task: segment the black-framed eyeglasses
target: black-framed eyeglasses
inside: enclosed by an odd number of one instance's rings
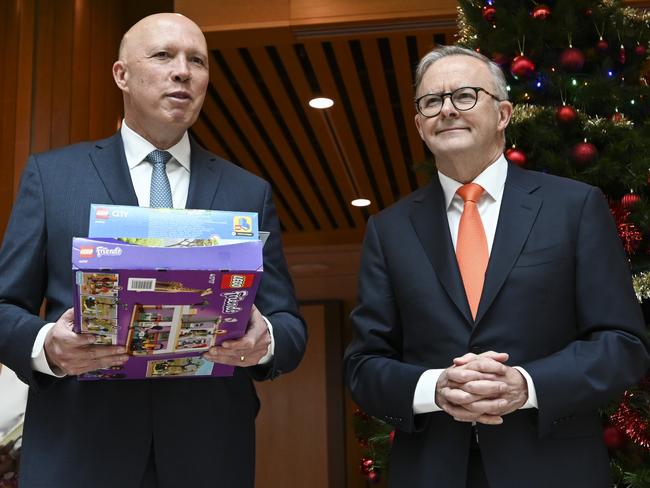
[[[435,94],[426,94],[415,99],[415,104],[418,112],[424,117],[429,118],[437,116],[441,111],[446,97],[449,97],[453,106],[459,111],[467,111],[473,108],[477,104],[479,92],[483,92],[498,101],[502,101],[499,98],[481,87],[461,87],[450,92]]]

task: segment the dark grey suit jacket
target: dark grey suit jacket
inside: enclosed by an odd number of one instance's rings
[[[642,377],[649,365],[647,343],[641,312],[632,288],[628,264],[607,205],[599,189],[574,181],[509,166],[496,232],[476,321],[472,320],[458,268],[447,221],[443,191],[436,176],[430,184],[372,218],[367,227],[360,273],[359,305],[351,315],[355,336],[345,354],[347,381],[355,400],[365,410],[397,427],[390,465],[391,487],[464,488],[471,427],[442,412],[413,415],[412,403],[417,381],[426,369],[449,367],[453,358],[469,352],[500,351],[511,355],[508,364],[521,366],[532,376],[540,409],[521,410],[505,416],[502,426],[479,425],[479,442],[488,479],[492,488],[546,488],[551,487],[610,488],[608,461],[597,409]]]
[[[119,133],[105,140],[79,144],[29,157],[0,253],[0,362],[7,363],[30,388],[25,425],[20,477],[21,487],[92,488],[138,487],[153,444],[161,487],[252,487],[254,474],[254,421],[259,405],[252,379],[267,379],[296,368],[303,355],[306,342],[306,329],[298,311],[281,246],[280,228],[268,183],[191,142],[191,173],[187,208],[251,211],[259,213],[260,229],[271,231],[264,249],[264,272],[256,300],[257,308],[272,322],[276,346],[272,363],[252,368],[236,368],[234,377],[143,381],[80,382],[74,377],[57,379],[31,370],[31,351],[38,331],[47,322],[56,321],[72,302],[71,241],[73,236],[87,236],[90,203],[137,205]],[[43,298],[47,300],[45,321],[37,317]]]

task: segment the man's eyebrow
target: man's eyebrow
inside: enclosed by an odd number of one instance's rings
[[[159,44],[157,45],[153,45],[145,48],[145,52],[149,53],[153,53],[161,51],[166,51],[170,50],[170,46],[169,46],[165,44],[163,45]]]

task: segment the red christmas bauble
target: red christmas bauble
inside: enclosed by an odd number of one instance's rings
[[[625,117],[622,113],[618,112],[614,112],[610,117],[610,119],[611,121],[616,123],[621,122],[625,120]]]
[[[528,58],[522,55],[521,55],[514,58],[511,64],[510,68],[512,75],[518,78],[520,77],[523,78],[530,77],[535,71],[535,64]]]
[[[518,166],[524,166],[526,162],[526,156],[524,152],[520,150],[513,147],[509,149],[505,152],[505,156],[509,161]]]
[[[585,165],[593,161],[597,157],[598,153],[596,146],[590,143],[586,142],[580,142],[573,146],[571,153],[572,158],[577,164],[581,165]]]
[[[381,478],[379,470],[375,469],[367,474],[367,479],[373,484],[375,484],[379,483]]]
[[[394,441],[395,431],[393,431],[395,430],[391,431],[389,435],[390,443],[392,445]]]
[[[612,425],[608,425],[603,428],[603,436],[605,445],[609,449],[620,449],[625,445],[626,441],[624,434],[616,427]]]
[[[576,48],[571,47],[564,50],[561,54],[559,60],[561,65],[566,71],[573,72],[579,71],[584,65],[585,61],[585,57],[584,53],[580,50]]]
[[[647,50],[647,46],[643,44],[639,44],[635,47],[634,51],[636,55],[641,56],[641,57],[646,55]]]
[[[493,21],[496,15],[496,9],[494,6],[488,5],[482,8],[482,15],[485,20],[489,22]]]
[[[360,468],[363,473],[367,475],[373,470],[374,466],[374,460],[370,458],[361,458]]]
[[[640,199],[639,195],[632,193],[628,193],[621,198],[621,203],[624,208],[628,209],[632,207],[638,202],[640,201]]]
[[[539,20],[543,20],[547,19],[550,15],[551,13],[551,9],[547,5],[541,4],[537,6],[536,6],[531,13],[532,17],[535,19]]]
[[[556,117],[558,121],[567,124],[572,123],[576,119],[577,115],[577,111],[572,107],[567,105],[564,105],[559,107],[556,111]]]
[[[598,42],[597,45],[598,50],[602,52],[604,52],[608,50],[609,46],[608,42],[605,40],[601,38]]]

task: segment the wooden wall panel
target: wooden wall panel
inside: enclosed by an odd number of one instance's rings
[[[8,54],[3,61],[5,67],[4,74],[0,79],[0,92],[2,96],[0,106],[0,147],[3,147],[4,157],[0,159],[0,171],[3,176],[0,180],[0,205],[5,207],[11,204],[13,189],[13,178],[14,170],[13,166],[14,148],[11,142],[15,134],[13,127],[13,121],[16,108],[7,94],[16,92],[16,78],[10,75],[16,72],[17,60],[17,52],[19,17],[14,4],[9,2],[1,2],[0,7],[0,43],[0,49]],[[1,230],[6,227],[7,217],[3,215],[0,221]]]
[[[89,41],[91,33],[91,5],[87,2],[76,2],[75,6],[72,45],[72,59],[74,59],[74,70],[71,74],[71,92],[74,98],[71,102],[70,129],[70,139],[75,141],[84,140],[89,137],[89,118],[90,106],[88,102],[90,95],[90,86],[89,81],[91,53],[91,45]],[[73,101],[82,101],[76,103]]]
[[[35,4],[33,0],[22,2],[20,10],[18,57],[19,61],[17,69],[18,81],[14,99],[16,106],[15,131],[15,147],[14,158],[11,162],[17,161],[21,164],[14,167],[14,195],[17,190],[20,179],[22,166],[27,159],[30,151],[30,140],[32,117],[32,88],[34,43],[34,31],[35,27],[34,18]],[[1,237],[4,226],[0,231]]]
[[[90,60],[89,85],[92,89],[92,98],[93,102],[89,107],[89,118],[88,122],[89,132],[94,134],[105,132],[104,127],[109,116],[105,111],[104,101],[107,72],[106,71],[107,67],[104,61],[104,45],[106,42],[106,20],[109,14],[110,6],[108,2],[94,2],[91,6],[92,11],[91,24],[91,30],[89,38],[86,40],[91,47],[92,56]],[[113,54],[113,59],[116,59],[117,55]],[[116,50],[118,47],[112,46]]]
[[[78,71],[73,71],[73,64],[74,58],[72,49],[73,45],[72,40],[74,15],[73,0],[58,0],[54,5],[54,13],[53,38],[48,40],[52,50],[51,66],[52,70],[51,99],[52,106],[51,135],[50,143],[52,147],[60,147],[70,143],[70,129],[72,86],[74,78],[84,76]],[[80,100],[77,102],[83,104],[86,100]],[[63,55],[59,53],[70,53],[70,55]]]
[[[350,22],[375,22],[380,19],[393,22],[405,19],[443,17],[455,17],[457,4],[456,0],[358,0],[354,1],[344,0],[291,0],[291,24],[296,25],[302,25]]]
[[[0,79],[0,146],[4,149],[0,162],[0,239],[4,232],[17,191],[21,174],[29,154],[44,151],[83,140],[104,138],[117,130],[122,117],[122,96],[112,80],[111,67],[116,58],[120,38],[129,26],[141,18],[155,12],[173,10],[173,0],[146,0],[139,2],[124,0],[4,0],[0,2],[0,51],[3,61],[3,70]]]
[[[194,0],[174,0],[174,11],[181,13],[196,21],[206,31],[227,29],[228,30],[245,28],[251,25],[267,28],[280,25],[288,25],[291,0],[222,0],[216,1]]]
[[[0,161],[0,222],[0,236],[2,235],[7,224],[22,165],[16,165],[16,160],[24,161],[28,152],[29,130],[31,123],[31,85],[34,19],[34,1],[8,1],[0,3],[0,51],[3,61],[3,70],[0,79],[0,146],[3,152]]]
[[[368,22],[374,22],[380,19],[392,22],[399,20],[427,17],[455,17],[457,4],[456,0],[383,0],[251,0],[244,2],[233,0],[222,0],[218,2],[208,2],[204,0],[175,0],[174,5],[176,11],[196,20],[206,32],[230,30],[299,26]]]
[[[256,422],[257,436],[256,488],[341,488],[345,486],[344,415],[343,387],[341,373],[341,352],[342,310],[340,302],[305,304],[301,309],[309,328],[309,340],[305,357],[297,370],[286,376],[256,385],[262,406]]]
[[[30,148],[32,152],[40,152],[51,148],[52,108],[52,85],[55,43],[53,42],[55,18],[55,6],[53,2],[42,1],[37,3],[35,39],[35,57],[34,61],[35,69],[33,102],[34,100],[34,107],[31,144]],[[63,57],[63,52],[58,55]]]
[[[129,9],[134,8],[131,4],[140,2],[129,2],[123,4],[122,10],[110,7],[106,13],[106,24],[103,43],[101,37],[98,39],[100,46],[100,53],[102,60],[99,71],[101,83],[97,92],[91,92],[88,102],[93,107],[100,111],[99,116],[101,123],[97,134],[104,134],[98,137],[104,137],[113,133],[118,129],[123,117],[123,104],[121,92],[117,88],[112,76],[112,66],[118,56],[119,43],[123,34],[132,25],[126,19]],[[162,2],[149,1],[138,7],[141,9],[148,4],[155,6]],[[94,0],[94,5],[109,3],[102,0]],[[144,10],[141,16],[149,15],[150,11]],[[99,138],[91,133],[90,139]],[[96,86],[91,83],[91,90]],[[159,7],[153,10],[158,11]],[[165,8],[161,9],[170,11]],[[102,103],[94,103],[98,101]]]

